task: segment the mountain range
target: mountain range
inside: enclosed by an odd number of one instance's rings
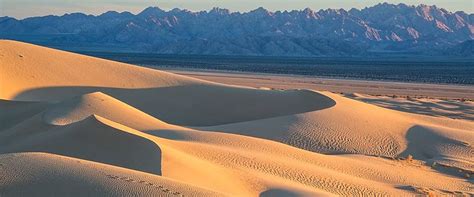
[[[435,6],[380,3],[363,9],[328,9],[316,11],[309,8],[302,10],[272,12],[261,7],[248,12],[232,12],[226,9],[214,8],[212,10],[195,12],[176,8],[168,11],[155,7],[149,7],[138,13],[109,11],[98,16],[74,13],[57,16],[30,17],[20,20],[6,16],[0,17],[0,38],[24,41],[63,49],[89,51],[121,51],[166,54],[244,55],[285,56],[373,56],[395,55],[448,56],[473,56],[474,22],[474,14],[469,14],[461,11],[453,12]]]

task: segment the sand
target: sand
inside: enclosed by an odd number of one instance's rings
[[[420,114],[373,105],[356,98],[373,99],[372,97],[357,94],[345,95],[306,89],[277,90],[270,88],[257,88],[223,84],[47,48],[14,41],[0,40],[0,51],[0,196],[247,196],[352,196],[370,195],[409,196],[423,194],[474,195],[472,180],[474,169],[474,122],[468,119]]]
[[[157,67],[161,70],[187,76],[225,84],[247,86],[262,89],[309,89],[323,91],[330,91],[334,93],[342,94],[347,97],[369,103],[386,108],[431,116],[446,117],[458,119],[474,120],[474,86],[470,85],[456,85],[434,84],[410,83],[374,81],[323,78],[299,76],[295,75],[283,75],[241,72],[236,72],[217,70],[195,69],[188,69],[173,67]]]

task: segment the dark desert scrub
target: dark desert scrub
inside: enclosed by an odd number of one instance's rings
[[[335,78],[370,80],[443,84],[474,85],[474,63],[473,59],[460,59],[410,58],[404,59],[399,57],[388,59],[374,58],[370,59],[352,58],[319,58],[273,57],[237,56],[213,56],[191,55],[170,55],[127,53],[91,52],[82,52],[85,54],[118,61],[150,67],[166,67],[200,69],[223,70],[232,71],[299,75]]]

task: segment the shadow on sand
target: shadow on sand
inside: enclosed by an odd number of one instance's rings
[[[262,119],[307,112],[329,108],[335,105],[335,101],[328,97],[319,93],[307,90],[289,90],[285,91],[273,90],[264,90],[224,86],[189,85],[185,86],[139,89],[129,89],[94,87],[52,87],[28,90],[17,95],[14,100],[29,101],[59,101],[68,98],[97,91],[102,92],[130,105],[140,110],[168,123],[184,126],[210,126]]]

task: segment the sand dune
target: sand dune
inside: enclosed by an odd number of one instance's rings
[[[19,94],[28,90],[43,88],[60,87],[103,87],[124,88],[133,89],[138,88],[161,87],[166,87],[187,84],[191,84],[208,83],[204,81],[136,66],[75,54],[13,41],[1,40],[0,57],[2,64],[1,70],[2,76],[0,83],[5,87],[0,94],[0,98],[5,99],[13,99]],[[14,100],[37,100],[36,97],[24,96]],[[68,95],[49,95],[59,98],[73,94],[78,89],[73,91],[67,91]]]
[[[172,180],[164,177],[104,164],[79,159],[44,153],[16,153],[14,154],[6,154],[0,155],[0,170],[4,178],[0,179],[0,193],[4,196],[71,196],[72,194],[78,196],[184,196],[224,196],[218,193],[184,183]]]
[[[161,158],[161,152],[159,147],[151,141],[135,135],[137,131],[109,121],[98,116],[94,115],[81,121],[62,127],[53,127],[49,129],[43,129],[41,132],[31,133],[27,136],[15,136],[3,137],[1,152],[47,152],[76,157],[129,168],[157,174],[161,174],[160,168]]]
[[[0,108],[3,112],[7,111],[9,113],[0,113],[0,130],[8,128],[16,124],[21,122],[26,119],[44,110],[48,105],[48,103],[40,102],[29,102],[15,101],[1,100],[0,98]]]
[[[45,122],[52,125],[66,125],[80,121],[81,121],[92,115],[97,115],[109,119],[111,119],[117,122],[139,130],[144,130],[175,129],[179,129],[179,127],[165,123],[149,115],[103,93],[99,92],[95,92],[65,100],[48,108],[44,113],[42,117]]]
[[[0,79],[0,83],[5,85],[5,90],[0,93],[0,99],[27,101],[42,101],[53,102],[93,92],[102,92],[133,106],[151,115],[169,123],[192,126],[207,126],[280,116],[316,110],[332,106],[334,102],[330,99],[317,93],[304,90],[286,91],[268,91],[251,88],[230,86],[204,81],[155,70],[74,54],[12,41],[1,41],[1,60],[3,64],[0,71],[4,75]]]
[[[75,54],[13,41],[0,41],[0,106],[1,110],[0,119],[0,192],[1,196],[35,195],[62,196],[76,195],[203,196],[351,196],[371,195],[410,196],[418,194],[474,195],[472,181],[474,169],[474,123],[470,121],[420,115],[387,109],[347,98],[337,94],[307,90],[289,90],[285,91],[224,85],[125,64]]]
[[[332,154],[345,154],[350,153],[389,157],[405,157],[410,154],[417,159],[421,159],[430,163],[437,162],[447,159],[459,159],[468,163],[460,165],[472,166],[468,170],[473,171],[473,150],[472,145],[474,141],[474,122],[468,121],[429,117],[395,111],[356,101],[331,93],[322,93],[335,100],[337,104],[333,107],[328,109],[293,115],[239,123],[199,128],[205,130],[228,132],[273,140],[311,151]],[[445,153],[451,151],[449,155]]]

